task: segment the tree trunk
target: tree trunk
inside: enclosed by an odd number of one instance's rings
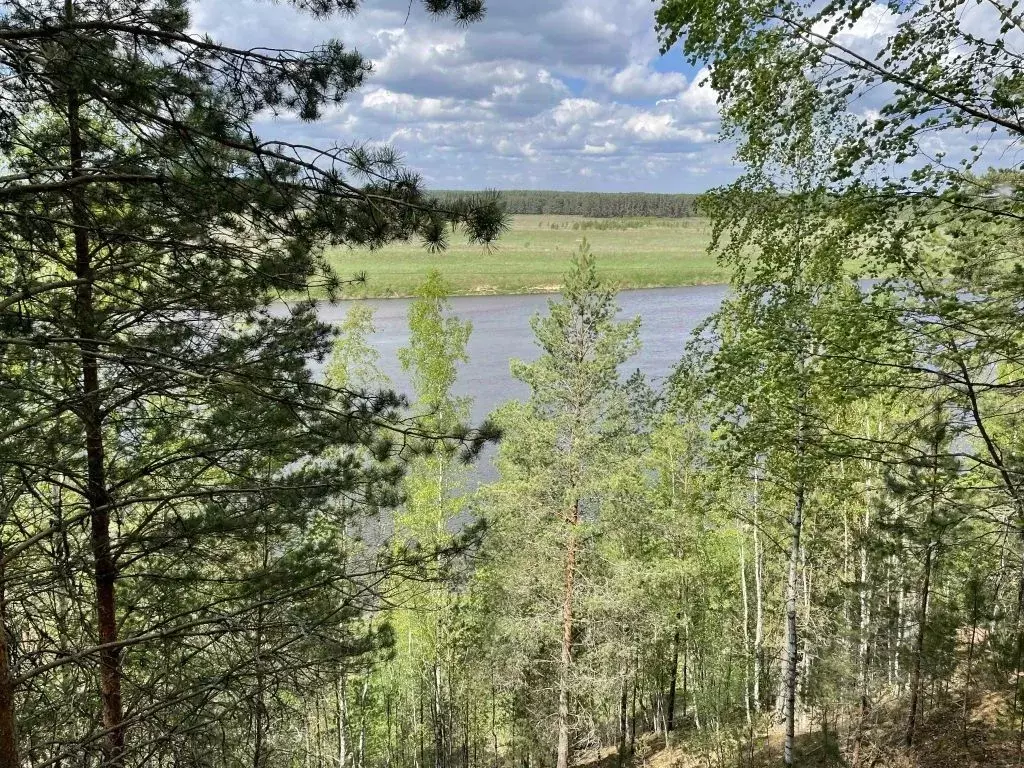
[[[689,648],[688,625],[684,623],[683,661],[683,683],[681,701],[681,715],[685,725],[685,718],[686,720],[688,701],[688,676]]]
[[[663,718],[664,714],[663,709],[663,698],[660,693],[651,693],[652,723],[652,730],[655,736],[661,735]]]
[[[468,768],[469,764],[470,750],[469,745],[470,737],[470,733],[472,726],[470,711],[469,699],[467,696],[465,708],[465,714],[462,749],[462,765]]]
[[[115,585],[116,567],[111,550],[110,533],[110,499],[106,491],[103,444],[99,423],[92,421],[87,427],[87,444],[90,504],[92,510],[91,531],[99,642],[104,648],[99,652],[100,670],[100,688],[102,704],[102,722],[107,734],[105,741],[106,762],[111,766],[123,765],[125,739],[121,690],[121,676],[120,649],[115,646],[118,640]],[[95,375],[95,358],[86,369],[86,391],[98,392],[98,379]]]
[[[516,705],[516,698],[514,693],[509,708],[509,719],[510,723],[509,734],[509,763],[512,767],[516,765],[515,755],[516,741],[516,722],[517,718]]]
[[[1024,663],[1024,547],[1022,547],[1021,563],[1018,572],[1018,588],[1015,615],[1016,638],[1015,667],[1014,678],[1015,682],[1013,708],[1014,713],[1018,712],[1021,698],[1021,681],[1022,663]],[[1024,528],[1020,535],[1024,538]]]
[[[979,597],[980,585],[976,584],[973,589],[971,619],[971,632],[969,638],[968,653],[966,663],[966,667],[962,713],[964,741],[966,746],[968,742],[968,725],[970,713],[971,680],[972,670],[972,665],[975,647],[979,615]]]
[[[393,732],[397,737],[399,718],[399,703],[397,695],[393,698],[392,692],[388,691],[385,696],[386,722],[386,765],[391,766],[395,760],[395,743],[396,739],[393,739]]]
[[[742,603],[742,612],[744,647],[744,707],[746,721],[748,725],[752,723],[751,702],[751,688],[750,669],[751,641],[749,627],[749,605],[747,585],[745,546],[745,526],[741,526],[740,535],[740,579]]]
[[[926,525],[928,536],[925,549],[921,590],[918,611],[918,623],[912,668],[909,712],[905,737],[905,745],[909,747],[913,746],[919,706],[922,659],[927,628],[928,609],[934,550],[939,542],[932,539],[932,527],[935,520],[938,489],[938,454],[939,446],[937,442],[932,446],[932,485],[930,489],[930,503]]]
[[[339,768],[345,768],[348,760],[347,724],[347,694],[346,677],[343,672],[337,679],[335,693],[336,699],[338,734],[338,762]]]
[[[265,746],[266,740],[265,736],[266,726],[270,723],[265,700],[265,694],[267,687],[264,681],[264,663],[262,654],[266,621],[266,607],[261,600],[256,616],[255,637],[255,693],[256,697],[253,760],[253,768],[267,768],[267,756]],[[267,532],[264,529],[262,539],[262,566],[264,573],[267,570],[270,556]]]
[[[802,590],[804,599],[804,621],[803,625],[805,629],[802,639],[802,646],[799,650],[799,654],[802,665],[802,671],[799,678],[798,689],[798,701],[804,701],[806,692],[805,686],[810,679],[810,675],[812,659],[810,634],[807,630],[811,625],[811,601],[812,587],[811,576],[807,562],[806,548],[801,547],[801,566],[803,586]]]
[[[439,662],[435,659],[433,666],[433,689],[434,693],[433,700],[435,756],[435,768],[446,768],[447,762],[445,724],[445,714],[443,706],[443,697],[442,688],[443,682]]]
[[[369,683],[369,677],[368,675],[363,678],[363,683],[360,689],[358,700],[359,710],[359,720],[360,728],[357,755],[357,764],[358,768],[365,768],[366,746],[367,715],[366,708],[366,698],[368,693]]]
[[[5,588],[5,569],[3,564],[4,548],[0,540],[0,766],[9,766],[15,768],[21,764],[19,759],[14,708],[14,694],[12,677],[10,667],[10,655],[11,651],[7,627],[6,595]]]
[[[252,764],[253,768],[264,768],[264,742],[263,711],[264,709],[262,699],[263,686],[259,675],[257,675],[257,684],[258,688],[257,695],[258,699],[255,714],[253,745],[253,759]]]
[[[635,746],[637,726],[637,707],[636,709],[639,665],[638,662],[635,666],[634,673],[632,677],[630,732],[629,755],[635,754]]]
[[[755,473],[755,491],[753,532],[755,604],[753,699],[755,711],[760,712],[763,707],[761,689],[761,681],[763,676],[764,638],[763,581],[763,552],[759,539],[759,515],[758,478]]]
[[[672,659],[670,670],[669,688],[667,705],[666,726],[667,733],[673,731],[675,722],[675,709],[679,656],[680,631],[678,627],[678,614],[677,617],[677,625],[673,635],[672,646]]]
[[[121,667],[117,625],[115,584],[117,572],[110,539],[110,518],[112,503],[106,477],[98,354],[98,345],[93,292],[93,269],[88,229],[89,215],[83,196],[83,187],[76,187],[70,193],[76,277],[80,282],[75,291],[75,317],[78,328],[83,396],[79,413],[84,429],[87,476],[86,498],[90,512],[91,547],[94,563],[94,581],[99,644],[104,647],[99,653],[102,720],[105,736],[103,743],[105,764],[114,768],[123,765],[125,734],[121,688]],[[80,101],[76,91],[70,88],[67,94],[68,139],[72,178],[82,177],[83,149],[80,124]],[[65,14],[69,25],[74,19],[73,0],[65,0]]]
[[[870,624],[871,593],[868,576],[867,539],[870,529],[871,488],[869,482],[863,522],[862,536],[859,552],[860,567],[859,604],[860,612],[859,623],[858,672],[859,704],[859,719],[856,731],[852,763],[855,767],[859,762],[864,730],[869,712],[869,700]]]
[[[701,725],[698,706],[698,698],[696,694],[698,686],[695,681],[692,687],[695,692],[691,695],[693,700],[692,705],[693,712],[694,726],[699,732],[701,729]],[[687,679],[686,673],[687,651],[689,644],[688,631],[685,640],[686,646],[684,646],[684,695],[683,699],[685,713],[688,700],[685,694],[686,688],[685,684]],[[695,662],[699,664],[699,657],[695,646],[694,649]],[[698,675],[698,681],[701,675]]]
[[[805,490],[802,480],[797,487],[794,509],[791,521],[792,537],[786,591],[786,646],[784,676],[784,708],[785,726],[784,765],[793,766],[793,746],[795,735],[795,712],[798,675],[798,647],[797,604],[798,570],[801,549],[800,542],[803,520]]]
[[[569,528],[566,546],[562,619],[562,637],[559,682],[559,691],[557,721],[558,738],[556,768],[568,768],[570,760],[570,676],[572,657],[572,644],[577,538],[577,530],[580,513],[580,503],[577,499],[568,518]]]
[[[914,741],[920,694],[920,684],[922,660],[926,627],[932,565],[932,542],[926,545],[922,585],[918,613],[918,628],[915,643],[911,680],[909,713],[905,738],[906,747],[911,747]]]
[[[494,761],[494,768],[499,765],[500,759],[496,718],[497,707],[493,668],[492,667],[491,678],[491,734],[493,743]]]
[[[628,700],[627,691],[628,667],[621,676],[618,726],[619,734],[617,756],[617,764],[622,768],[625,764],[627,756],[626,749],[628,726]]]
[[[418,707],[419,717],[418,740],[418,757],[417,768],[423,768],[426,766],[425,757],[425,720],[423,682],[423,678],[421,674],[418,689]]]
[[[897,611],[895,633],[895,651],[893,655],[893,678],[898,691],[902,696],[903,688],[903,683],[900,665],[900,658],[904,640],[905,614],[905,595],[906,587],[902,569],[898,569],[899,576],[897,582]]]

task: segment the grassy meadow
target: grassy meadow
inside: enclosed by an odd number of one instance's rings
[[[571,255],[585,236],[598,258],[599,273],[622,288],[663,287],[727,282],[728,274],[706,252],[710,237],[710,224],[706,219],[628,218],[601,219],[572,216],[520,215],[513,217],[510,230],[490,249],[469,244],[455,235],[446,251],[432,255],[419,243],[395,244],[380,250],[338,249],[329,256],[342,278],[365,272],[368,281],[347,290],[348,297],[410,296],[432,267],[439,269],[458,295],[533,293],[557,291]]]

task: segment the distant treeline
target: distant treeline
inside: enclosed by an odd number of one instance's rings
[[[699,196],[694,194],[614,193],[572,192],[537,190],[506,190],[499,193],[510,214],[574,215],[605,218],[629,216],[679,218],[700,215],[696,203]],[[450,196],[465,195],[465,192],[439,191],[437,195],[442,199]]]

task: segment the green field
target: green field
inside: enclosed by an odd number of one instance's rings
[[[338,249],[330,255],[331,262],[343,278],[365,272],[367,283],[350,288],[345,295],[359,297],[409,296],[432,268],[440,270],[458,295],[530,293],[557,291],[572,254],[585,236],[596,254],[600,274],[621,288],[676,286],[727,282],[728,274],[706,252],[710,237],[710,223],[702,218],[670,219],[642,218],[598,219],[570,216],[519,215],[514,217],[510,229],[491,249],[467,244],[455,236],[446,251],[433,255],[418,243],[396,244],[377,251]]]

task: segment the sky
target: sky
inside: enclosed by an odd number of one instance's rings
[[[278,118],[262,128],[264,135],[321,145],[384,141],[399,149],[409,167],[421,173],[428,187],[439,189],[547,189],[601,191],[700,192],[730,181],[738,174],[731,146],[718,141],[718,114],[714,92],[704,83],[705,70],[689,65],[678,50],[661,57],[654,29],[652,0],[487,0],[487,17],[467,27],[430,17],[416,0],[368,0],[356,16],[316,20],[283,3],[260,0],[207,0],[194,6],[193,26],[230,45],[307,49],[333,37],[373,61],[374,71],[348,101],[313,124]]]

